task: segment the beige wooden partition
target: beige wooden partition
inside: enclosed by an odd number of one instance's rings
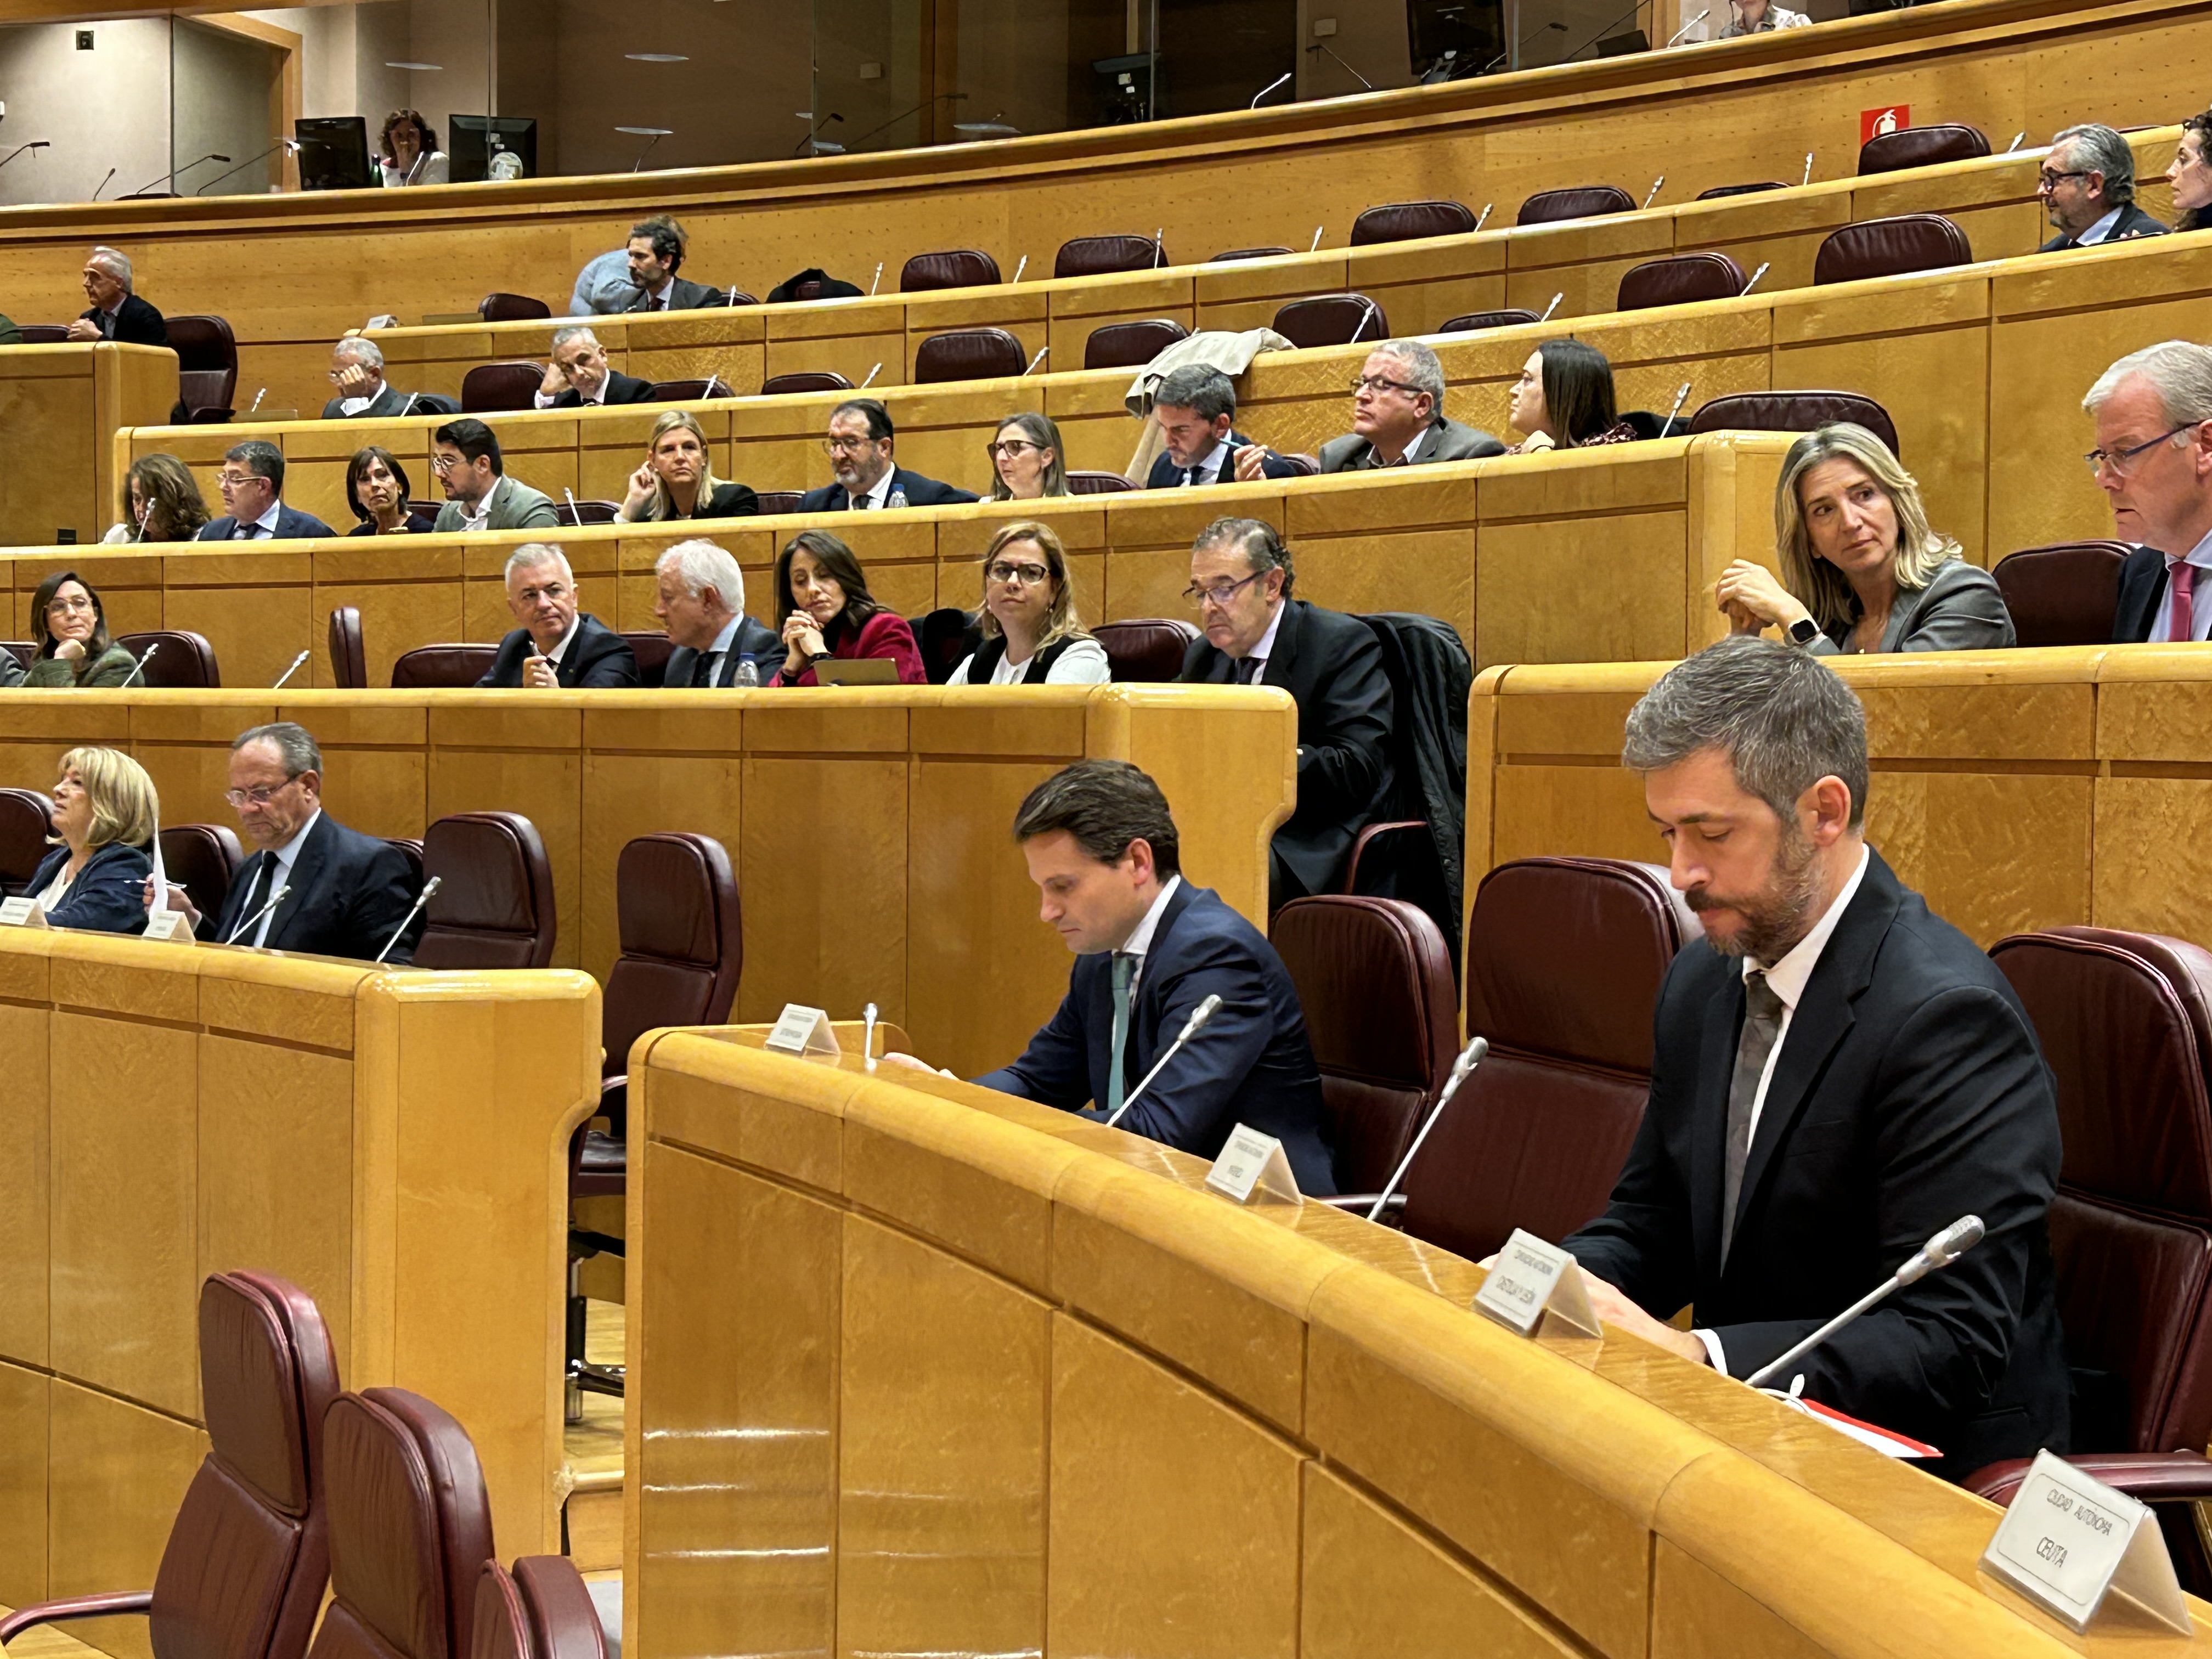
[[[472,1436],[489,1486],[497,1538],[509,1554],[558,1548],[567,1137],[598,1101],[600,996],[592,981],[571,971],[441,975],[98,934],[0,929],[0,1117],[11,1152],[0,1181],[0,1600],[16,1607],[52,1596],[150,1587],[172,1518],[207,1444],[198,1387],[197,1295],[206,1273],[249,1267],[289,1278],[314,1296],[331,1334],[343,1385],[408,1387],[440,1401]],[[71,1626],[72,1632],[119,1655],[147,1652],[144,1619]]]
[[[168,420],[178,397],[178,359],[167,349],[102,343],[0,347],[0,541],[39,544],[60,541],[63,530],[91,542],[119,518],[118,485],[131,457],[116,445],[116,433],[137,425]]]

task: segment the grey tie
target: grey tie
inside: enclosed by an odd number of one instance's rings
[[[1723,1265],[1730,1245],[1751,1139],[1753,1108],[1760,1081],[1780,1032],[1784,1006],[1762,971],[1754,971],[1745,979],[1746,1012],[1729,1094],[1721,1240]]]

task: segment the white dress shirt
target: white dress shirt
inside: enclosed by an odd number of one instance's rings
[[[576,390],[582,407],[603,407],[612,376],[610,371],[603,374],[594,392],[586,393],[571,385],[568,389]],[[562,393],[547,393],[541,389],[533,394],[535,407],[541,410],[551,409]]]
[[[1137,988],[1144,970],[1144,962],[1165,908],[1181,884],[1178,874],[1166,883],[1118,953],[1136,958],[1130,981],[1130,994],[1133,1008]]]
[[[384,393],[386,388],[380,379],[374,386],[373,390],[365,395],[343,398],[340,403],[341,412],[347,416],[357,416],[370,408]]]
[[[868,490],[859,496],[853,496],[848,489],[848,510],[884,510],[895,481],[896,469],[894,465],[886,468],[884,473]]]
[[[280,497],[275,500],[260,517],[250,523],[235,526],[232,536],[234,540],[246,540],[275,537],[282,504]]]
[[[37,897],[39,907],[45,913],[51,914],[73,884],[76,873],[70,867],[70,860],[64,859],[53,878]]]
[[[1194,479],[1186,469],[1178,469],[1177,487],[1201,483],[1211,483],[1220,481],[1222,471],[1231,452],[1227,439],[1220,440],[1197,468],[1201,477]]]
[[[1093,639],[1073,640],[1046,674],[1044,684],[1085,684],[1109,683],[1111,677],[1110,665],[1102,646]],[[1034,657],[1017,662],[1003,653],[987,683],[993,685],[1018,684]],[[954,671],[949,684],[974,684],[971,676],[975,659],[972,653]]]
[[[2166,556],[2166,585],[2157,614],[2158,620],[2148,638],[2155,643],[2170,640],[2176,592],[2170,574],[2176,565],[2185,562],[2197,571],[2193,581],[2192,611],[2189,637],[2200,642],[2212,636],[2212,533],[2208,533],[2185,557]]]
[[[2124,207],[2116,207],[2098,220],[2075,239],[2075,246],[2087,246],[2100,244],[2110,235],[2122,215]]]
[[[1288,601],[1278,605],[1264,634],[1252,649],[1242,660],[1255,660],[1257,664],[1249,684],[1258,684],[1267,683],[1267,667]]]
[[[580,617],[578,622],[571,626],[551,650],[539,653],[557,670],[563,659],[567,650],[580,629]],[[532,648],[535,653],[535,642],[533,638]]]
[[[276,872],[264,884],[256,876],[254,898],[258,907],[268,907],[246,943],[256,948],[264,947],[277,909],[270,904],[270,896],[289,881],[291,872],[304,842],[321,816],[319,807],[283,847],[266,850],[276,860]]]

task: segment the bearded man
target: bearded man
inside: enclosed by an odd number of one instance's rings
[[[1705,942],[1686,946],[1671,965],[1655,1011],[1655,1059],[1646,1114],[1605,1214],[1568,1239],[1602,1318],[1692,1360],[1743,1378],[1771,1362],[1887,1279],[1933,1235],[1967,1213],[1982,1218],[1986,1238],[1951,1266],[1899,1291],[1772,1380],[1784,1389],[1802,1373],[1805,1396],[1936,1446],[1932,1472],[1957,1478],[1997,1460],[2067,1449],[2069,1391],[2045,1220],[2061,1162],[2054,1087],[2023,1006],[1988,957],[1901,883],[1863,836],[1868,766],[1863,712],[1853,693],[1819,659],[1787,645],[1739,635],[1686,660],[1661,678],[1629,715],[1623,763],[1642,775],[1649,813],[1669,848],[1672,881],[1704,921]],[[1692,1306],[1693,1330],[1662,1322]]]

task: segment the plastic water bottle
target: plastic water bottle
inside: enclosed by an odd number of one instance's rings
[[[758,689],[761,684],[760,673],[755,659],[750,654],[740,658],[732,683],[735,689]]]
[[[894,489],[886,501],[886,508],[905,508],[909,505],[907,497],[902,490]]]

